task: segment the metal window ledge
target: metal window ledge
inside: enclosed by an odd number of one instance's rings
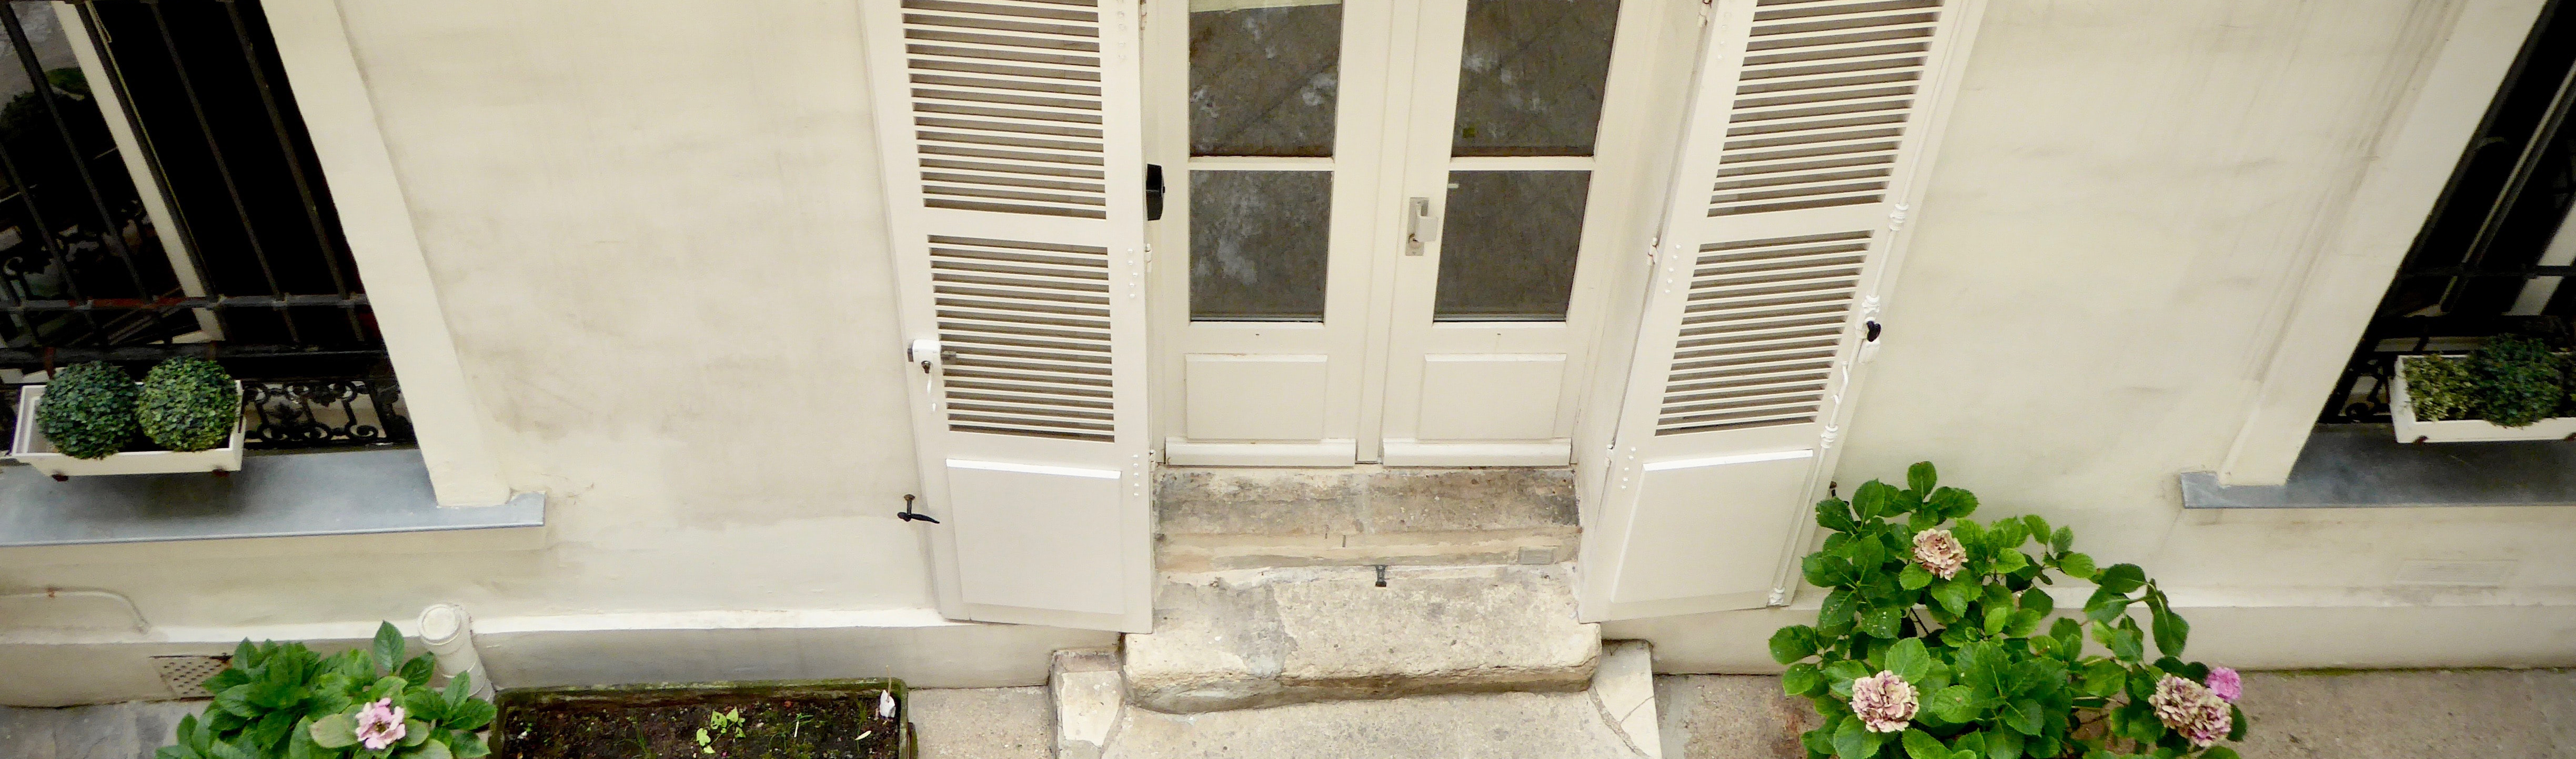
[[[489,507],[441,508],[436,502],[423,459],[416,448],[271,454],[246,457],[241,471],[223,478],[204,473],[81,477],[59,482],[25,465],[0,468],[0,547],[8,547],[543,527],[545,498],[543,493],[519,493],[503,504]]]
[[[2221,486],[2212,472],[2186,472],[2180,476],[2184,506],[2188,509],[2576,505],[2576,441],[2473,442],[2404,444],[2396,441],[2390,425],[2342,424],[2316,426],[2283,486]]]

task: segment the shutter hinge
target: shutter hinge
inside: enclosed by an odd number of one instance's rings
[[[1775,607],[1788,605],[1786,589],[1776,587],[1770,591],[1767,601],[1767,605]]]
[[[1900,230],[1906,221],[1909,209],[1908,205],[1899,203],[1894,205],[1889,214],[1889,231],[1895,231]]]
[[[1710,21],[1712,16],[1713,0],[1701,0],[1701,7],[1699,10],[1699,18],[1701,26],[1706,26]]]

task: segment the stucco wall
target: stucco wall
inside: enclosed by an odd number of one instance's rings
[[[1934,459],[1947,482],[1978,493],[1982,517],[2033,512],[2078,531],[2080,547],[2104,563],[2137,562],[2198,611],[2195,653],[2257,666],[2563,665],[2576,661],[2576,556],[2563,548],[2576,533],[2576,510],[2564,507],[2183,512],[2176,473],[2217,470],[2247,417],[2304,264],[2338,224],[2387,124],[2413,97],[2407,86],[2449,33],[2459,2],[2387,0],[2312,3],[2182,0],[2140,14],[2132,4],[2093,1],[1995,0],[1989,7],[1885,321],[1888,336],[1865,383],[1837,478],[1847,487],[1874,477],[1899,482],[1908,463]],[[1752,638],[1784,622],[1776,612],[1612,624],[1608,633],[1655,638],[1668,671],[1741,671],[1769,666]],[[2449,588],[2397,584],[2398,565],[2409,560],[2518,561],[2503,588]],[[2515,47],[2523,30],[2463,30],[2460,43]],[[2483,627],[2510,619],[2513,635],[2489,635]],[[2352,346],[2336,345],[2324,359],[2339,363]],[[2371,644],[2317,646],[2320,638]]]

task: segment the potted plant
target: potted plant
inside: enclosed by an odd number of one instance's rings
[[[2438,354],[2400,356],[2391,387],[2391,405],[2396,438],[2402,442],[2439,442],[2576,439],[2576,398],[2571,398],[2569,356],[2532,337],[2501,334],[2460,359]]]
[[[170,359],[152,369],[141,384],[112,364],[94,361],[56,371],[46,384],[22,386],[12,457],[59,479],[84,475],[237,471],[241,468],[244,434],[240,384],[210,360],[183,357]]]
[[[371,647],[322,657],[299,643],[254,645],[244,639],[225,668],[205,683],[217,695],[202,716],[183,717],[177,727],[175,744],[158,749],[154,759],[472,759],[491,753],[482,735],[497,714],[493,703],[472,696],[473,684],[460,673],[442,689],[431,689],[433,662],[427,653],[405,659],[405,640],[393,626],[381,623]]]
[[[503,691],[498,698],[501,712],[494,731],[496,753],[516,759],[575,759],[599,756],[666,757],[844,757],[848,759],[914,759],[919,749],[909,721],[908,689],[899,678],[765,682],[554,687]]]
[[[1830,499],[1816,505],[1817,522],[1831,534],[1801,565],[1806,581],[1829,590],[1815,624],[1784,627],[1768,643],[1776,661],[1789,665],[1781,680],[1786,692],[1810,699],[1825,723],[1800,737],[1809,759],[1973,759],[2238,758],[2222,741],[2240,741],[2248,723],[2235,704],[2243,684],[2235,671],[2180,659],[2190,628],[2141,568],[2126,563],[2097,569],[2089,555],[2072,551],[2073,533],[2032,515],[1981,523],[1966,518],[1978,505],[1971,492],[1937,485],[1934,468],[1928,461],[1909,468],[1904,490],[1874,480],[1858,488],[1850,502]],[[2060,608],[2041,586],[2055,584],[2051,575],[2094,583],[2080,617],[2049,620]],[[2128,614],[2133,605],[2145,606],[2148,627]],[[2159,657],[2147,653],[2149,632]]]

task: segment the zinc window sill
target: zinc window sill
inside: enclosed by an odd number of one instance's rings
[[[2391,425],[2316,425],[2284,485],[2274,486],[2222,486],[2213,472],[2187,472],[2180,475],[2185,509],[2254,509],[2546,506],[2576,505],[2576,441],[2549,440],[2482,442],[2399,443]]]
[[[422,456],[416,448],[254,454],[244,458],[242,470],[220,478],[209,473],[92,476],[57,481],[29,466],[0,466],[0,548],[484,530],[511,532],[541,531],[545,523],[544,493],[519,493],[503,504],[481,507],[439,507]]]

